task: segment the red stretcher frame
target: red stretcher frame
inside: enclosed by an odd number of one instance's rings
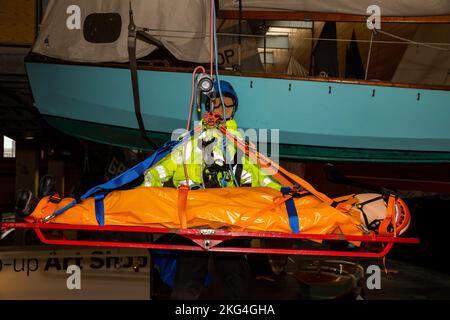
[[[33,229],[41,242],[50,245],[102,247],[112,247],[135,248],[167,250],[198,251],[265,254],[278,254],[341,257],[382,258],[387,255],[395,243],[404,244],[419,244],[420,240],[416,238],[388,237],[372,235],[360,236],[305,234],[301,233],[297,234],[273,232],[243,232],[209,229],[176,229],[141,227],[115,226],[99,226],[56,224],[28,223],[1,223],[3,229]],[[227,240],[235,238],[273,239],[345,241],[352,241],[364,243],[374,243],[383,244],[381,249],[365,251],[351,250],[345,251],[266,248],[236,247],[223,247],[218,245]],[[172,234],[180,235],[193,241],[193,245],[184,245],[153,243],[114,242],[102,241],[93,241],[61,239],[51,239],[46,237],[44,230],[68,231],[117,232],[159,234]]]

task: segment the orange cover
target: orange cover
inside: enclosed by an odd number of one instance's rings
[[[142,187],[133,190],[113,191],[104,198],[105,225],[136,226],[175,228],[181,228],[180,217],[180,211],[184,213],[188,228],[204,227],[217,229],[222,228],[238,231],[267,231],[291,233],[288,215],[282,194],[278,191],[270,188],[261,187],[255,188],[225,188],[190,190],[187,195],[186,208],[179,211],[179,190],[171,188]],[[300,232],[311,234],[324,234],[339,233],[347,235],[362,235],[358,227],[361,223],[359,217],[334,208],[312,195],[305,195],[299,198],[294,198],[300,225]],[[52,223],[87,225],[98,225],[95,213],[95,202],[94,198],[89,198],[55,218]],[[51,203],[48,197],[42,199],[30,217],[38,221],[71,203],[73,199],[65,198],[58,204]]]

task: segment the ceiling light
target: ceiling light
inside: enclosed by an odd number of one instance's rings
[[[265,34],[268,36],[288,36],[289,34],[289,33],[293,32],[292,29],[287,28],[273,27],[269,27],[268,32]]]

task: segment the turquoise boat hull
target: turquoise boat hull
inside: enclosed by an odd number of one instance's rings
[[[272,78],[253,76],[223,75],[220,79],[232,82],[239,97],[239,108],[235,118],[242,129],[279,129],[280,157],[313,160],[339,160],[346,161],[435,163],[450,162],[450,91],[443,90],[309,80]],[[144,149],[149,148],[141,137],[135,115],[129,69],[123,67],[34,62],[28,61],[26,67],[36,106],[48,122],[65,133],[89,140],[132,148]],[[185,127],[191,91],[191,72],[151,70],[139,70],[139,81],[143,119],[151,137],[162,143],[170,138],[173,130]]]

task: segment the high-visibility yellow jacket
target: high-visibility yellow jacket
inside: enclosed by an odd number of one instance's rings
[[[199,134],[195,134],[184,144],[176,148],[169,154],[158,162],[155,166],[146,171],[143,186],[152,187],[160,187],[172,180],[174,186],[186,185],[185,169],[183,163],[183,159],[186,164],[189,186],[191,187],[195,185],[202,186],[204,182],[203,179],[203,172],[206,166],[213,162],[218,166],[224,165],[229,167],[230,160],[237,160],[237,162],[242,164],[242,171],[240,177],[240,186],[245,185],[250,185],[253,187],[261,187],[265,186],[280,190],[281,186],[276,182],[239,150],[236,157],[236,147],[232,141],[227,141],[226,157],[224,151],[224,145],[226,140],[222,133],[216,128],[206,128]],[[235,120],[228,120],[226,124],[228,130],[233,134],[242,138],[242,135],[238,132]],[[221,183],[221,187],[226,187],[235,186],[234,179],[227,178],[226,182]],[[233,170],[233,174],[236,175],[237,164],[232,162],[230,171]],[[226,178],[219,172],[219,180]]]

